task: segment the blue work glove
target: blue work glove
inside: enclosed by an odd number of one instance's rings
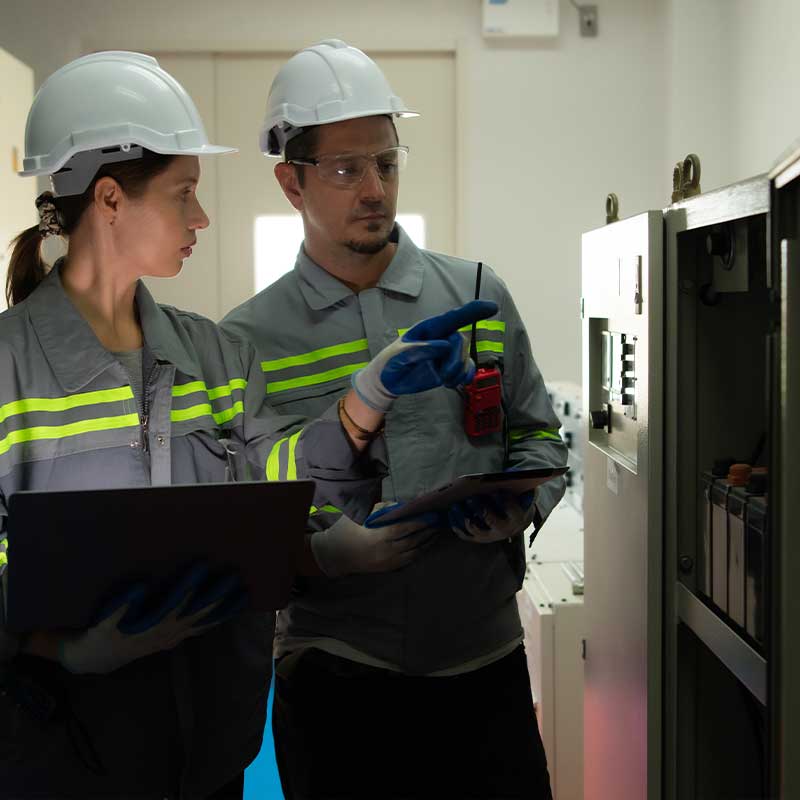
[[[119,595],[100,612],[98,622],[84,632],[61,639],[58,656],[60,663],[71,673],[106,674],[142,657],[173,648],[185,639],[202,633],[240,612],[246,605],[246,594],[237,575],[231,574],[210,581],[208,566],[199,563],[186,571],[164,598],[154,604],[146,586],[135,584]]]
[[[398,509],[403,507],[404,503],[400,502],[378,504],[364,522],[365,527],[371,529],[377,529],[402,522],[407,522],[415,520],[422,520],[428,528],[433,529],[449,527],[447,512],[432,511],[406,517],[399,517],[392,522],[383,522],[384,518]]]
[[[425,391],[442,386],[453,388],[471,381],[476,368],[469,355],[466,339],[459,333],[459,329],[494,315],[499,307],[492,301],[474,300],[461,307],[419,322],[394,342],[385,348],[365,367],[354,374],[352,380],[354,389],[363,402],[376,411],[386,413],[397,396]]]
[[[490,494],[473,496],[451,506],[448,512],[449,526],[461,539],[472,543],[485,544],[506,540],[522,533],[533,522],[535,511],[535,491],[517,495],[504,490]]]

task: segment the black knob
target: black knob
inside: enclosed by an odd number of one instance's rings
[[[679,565],[680,571],[684,574],[690,574],[692,571],[694,566],[694,562],[692,558],[688,554],[680,557],[679,561]]]
[[[706,239],[706,250],[709,256],[717,256],[722,260],[723,266],[729,269],[732,267],[734,254],[733,251],[734,246],[732,236],[730,229],[726,228],[720,231],[712,231],[707,234]]]
[[[712,284],[704,284],[700,289],[699,296],[702,303],[707,306],[714,306],[718,304],[722,298],[721,294],[714,288]]]
[[[605,410],[600,410],[598,411],[591,411],[590,414],[592,427],[596,429],[605,429],[608,425],[608,412]]]

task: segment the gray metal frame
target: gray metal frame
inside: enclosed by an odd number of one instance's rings
[[[678,698],[678,675],[681,665],[678,659],[678,625],[681,620],[714,649],[722,640],[725,644],[726,663],[735,674],[754,674],[755,687],[764,685],[766,667],[753,660],[754,653],[748,644],[734,634],[721,633],[719,620],[712,621],[695,606],[701,604],[680,584],[678,572],[680,555],[694,551],[693,529],[696,523],[693,509],[687,504],[682,505],[683,518],[676,517],[679,493],[690,495],[696,491],[699,468],[679,470],[677,457],[680,442],[686,448],[696,438],[698,422],[693,412],[683,408],[682,398],[696,395],[697,387],[691,381],[697,369],[688,369],[680,386],[677,380],[680,349],[677,345],[682,336],[694,338],[696,319],[680,309],[679,260],[679,233],[770,212],[770,186],[765,175],[675,204],[664,210],[665,234],[665,342],[672,343],[665,351],[666,390],[664,400],[664,671],[664,800],[683,800],[693,797],[695,776],[692,765],[682,764],[678,771],[678,738],[687,741],[694,737],[694,730],[677,728],[679,702],[684,710],[679,718],[689,719],[694,715],[690,692]],[[691,666],[684,663],[684,675],[690,675]]]

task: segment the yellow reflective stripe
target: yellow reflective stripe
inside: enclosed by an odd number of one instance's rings
[[[302,429],[294,434],[289,438],[288,451],[288,459],[287,480],[297,480],[297,475],[295,455],[296,445],[303,431]]]
[[[356,364],[347,365],[322,372],[286,380],[272,382],[267,384],[267,394],[271,394],[295,388],[319,384],[344,376],[349,375],[366,366],[370,362],[364,362]]]
[[[276,442],[269,454],[266,464],[266,478],[273,481],[281,479],[279,470],[280,462],[280,450],[284,442],[288,441],[288,436]]]
[[[477,322],[476,329],[483,330],[505,332],[506,328],[506,324],[504,321],[496,320],[482,320]],[[473,329],[470,324],[459,329],[459,332],[469,332]],[[398,335],[401,336],[405,334],[411,328],[402,328],[398,330]]]
[[[205,392],[211,401],[223,396],[230,396],[235,388],[243,390],[247,387],[247,380],[237,378],[231,380],[228,384],[208,389],[204,381],[195,381],[183,384],[173,386],[172,391],[172,397],[178,397],[183,396],[197,392]]]
[[[485,351],[500,353],[504,353],[504,343],[499,342],[484,340],[476,342],[476,351],[479,352],[487,352]]]
[[[8,561],[8,560],[7,556],[5,552],[0,552],[0,567],[7,565]]]
[[[12,416],[28,412],[55,412],[64,411],[83,406],[133,399],[134,395],[130,386],[124,386],[108,390],[99,390],[56,398],[28,398],[10,402],[0,406],[0,423]]]
[[[509,430],[509,438],[514,442],[529,439],[562,441],[558,429],[543,429],[537,430],[523,429]]]
[[[477,323],[477,328],[493,331],[505,332],[506,328],[506,322],[499,320],[484,320]],[[467,326],[464,330],[469,330],[471,326]]]
[[[351,342],[329,346],[295,356],[291,356],[269,361],[261,362],[261,367],[264,372],[270,372],[284,369],[290,367],[308,364],[323,360],[334,356],[348,354],[368,349],[368,339],[361,339]]]
[[[87,433],[118,429],[128,427],[138,427],[140,423],[138,414],[129,414],[113,417],[106,417],[76,422],[58,426],[40,426],[13,431],[0,441],[0,455],[5,454],[13,445],[33,441],[59,439]]]
[[[341,510],[330,504],[326,504],[319,508],[313,505],[310,507],[309,515],[313,515],[319,513],[327,512],[328,513],[343,513]]]
[[[222,424],[229,421],[238,415],[244,413],[244,405],[242,401],[238,401],[233,404],[231,408],[218,412],[214,412],[210,404],[207,403],[195,405],[185,409],[171,410],[171,422],[181,422],[199,418],[205,416],[211,416],[217,424]]]

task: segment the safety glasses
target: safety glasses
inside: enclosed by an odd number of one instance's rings
[[[399,172],[406,166],[409,148],[405,146],[396,146],[371,154],[353,154],[323,155],[313,159],[293,159],[287,163],[316,167],[321,180],[336,186],[347,188],[356,186],[362,182],[370,165],[374,165],[377,173],[382,181],[389,182],[396,180]]]

